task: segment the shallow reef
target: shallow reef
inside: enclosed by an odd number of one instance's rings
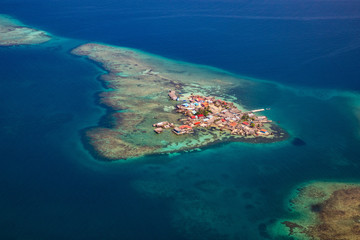
[[[280,236],[288,235],[297,239],[314,239],[319,240],[336,239],[347,240],[360,239],[360,184],[350,183],[324,182],[313,182],[297,188],[289,202],[289,207],[292,212],[298,216],[293,219],[284,219],[277,222],[274,226],[273,230],[275,235]]]
[[[23,45],[38,44],[46,42],[50,40],[51,38],[49,34],[43,31],[27,27],[17,20],[5,15],[0,15],[0,46],[8,46]]]

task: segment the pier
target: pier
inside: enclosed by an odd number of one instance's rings
[[[264,109],[258,109],[254,110],[251,110],[252,113],[261,112],[266,110]]]

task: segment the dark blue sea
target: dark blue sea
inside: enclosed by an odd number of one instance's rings
[[[321,180],[360,182],[360,2],[353,0],[340,1],[280,0],[269,1],[227,0],[80,0],[0,0],[0,14],[7,14],[30,26],[44,30],[55,36],[55,40],[39,46],[0,47],[0,239],[22,240],[57,239],[87,240],[92,239],[180,239],[240,239],[245,240],[280,239],[271,234],[270,227],[276,221],[290,216],[286,200],[291,191],[304,182]],[[106,111],[96,104],[97,93],[103,89],[97,78],[104,70],[92,63],[73,56],[68,52],[73,48],[89,41],[134,48],[176,60],[213,66],[257,81],[257,88],[237,88],[232,92],[247,108],[270,107],[269,116],[290,133],[290,140],[272,144],[227,143],[209,147],[200,151],[171,155],[151,156],[127,163],[97,161],[83,146],[80,135],[82,129],[97,124]],[[295,138],[301,139],[305,144],[296,144]]]

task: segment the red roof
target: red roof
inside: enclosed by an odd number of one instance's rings
[[[242,123],[245,125],[249,125],[249,123],[245,121],[245,122]]]
[[[191,116],[192,119],[195,119],[197,117],[195,116]]]
[[[192,127],[188,125],[182,125],[178,127],[181,129],[187,128],[191,129]]]
[[[199,114],[198,117],[204,117],[204,115],[203,114]]]
[[[223,122],[227,121],[225,119],[221,119],[222,123]]]
[[[235,122],[233,122],[228,125],[232,126],[236,126],[238,124]]]
[[[261,129],[262,132],[267,132],[267,130],[265,129]]]
[[[195,122],[194,125],[197,125],[201,123],[202,122]]]

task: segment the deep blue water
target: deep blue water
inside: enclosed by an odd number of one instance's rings
[[[69,54],[69,50],[84,41],[95,41],[135,48],[180,60],[211,65],[243,75],[301,87],[359,90],[360,4],[356,1],[203,1],[108,1],[33,1],[1,0],[1,13],[12,15],[27,24],[47,31],[55,35],[79,40],[61,41],[57,43],[62,48],[48,48],[51,44],[43,46],[0,48],[0,209],[0,239],[231,239],[227,233],[232,232],[232,239],[271,239],[265,229],[273,219],[287,216],[284,200],[291,189],[301,182],[319,179],[348,180],[359,181],[359,139],[357,133],[358,126],[346,98],[337,97],[326,99],[294,94],[273,84],[259,83],[255,89],[234,89],[241,102],[250,108],[267,105],[273,109],[268,114],[295,137],[300,137],[307,145],[299,147],[292,145],[290,141],[265,146],[237,143],[215,146],[199,152],[185,153],[178,156],[152,156],[131,164],[98,163],[82,147],[79,132],[82,128],[95,125],[104,112],[95,102],[95,94],[102,89],[96,78],[102,71],[94,65]],[[226,223],[218,228],[226,235],[218,235],[211,231],[211,224]]]
[[[60,1],[44,1],[2,0],[1,11],[16,16],[30,25],[38,26],[60,36],[97,41],[136,48],[177,59],[216,66],[240,74],[297,85],[351,89],[360,89],[358,77],[360,73],[360,58],[360,2],[355,0],[339,1],[304,1],[300,0],[290,1],[279,0],[273,1],[257,0],[227,1],[179,0],[172,1],[162,0],[157,1],[147,0],[105,0],[100,2],[95,0],[75,1],[68,0]]]

